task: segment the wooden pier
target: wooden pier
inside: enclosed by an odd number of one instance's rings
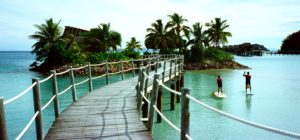
[[[122,139],[142,139],[144,140],[151,139],[151,135],[141,120],[138,111],[136,107],[136,92],[135,87],[137,82],[137,78],[132,78],[105,86],[90,93],[83,97],[79,100],[74,103],[61,114],[56,120],[52,127],[45,138],[50,140],[57,139],[111,139],[115,140]]]
[[[161,96],[163,83],[172,80],[173,86],[172,88],[177,94],[181,94],[178,80],[182,81],[183,77],[181,75],[183,71],[184,57],[181,55],[149,55],[142,59],[113,62],[106,62],[99,64],[90,64],[75,68],[69,67],[69,69],[62,72],[51,71],[53,73],[43,80],[32,78],[32,85],[16,96],[5,101],[0,97],[0,129],[1,139],[5,140],[8,139],[5,121],[5,111],[3,106],[12,103],[27,93],[32,89],[34,100],[34,109],[35,113],[28,123],[16,137],[17,140],[21,139],[35,121],[36,128],[36,137],[38,140],[45,139],[53,140],[54,139],[143,139],[152,139],[151,133],[154,121],[154,112],[157,112],[157,122],[160,123],[162,119],[166,119],[162,114],[161,109],[162,103]],[[54,105],[55,119],[52,126],[47,133],[43,132],[43,112],[52,102]],[[52,79],[53,97],[45,104],[41,104],[40,94],[40,84]],[[60,108],[59,96],[67,93],[67,90],[71,92],[73,103],[61,113]],[[63,90],[58,91],[57,82],[57,76],[69,75],[70,81],[70,86]],[[87,83],[89,88],[89,93],[78,100],[76,86]],[[81,81],[76,83],[74,71],[87,71],[87,79]],[[107,85],[98,89],[93,90],[93,80],[100,78],[105,79]],[[104,69],[105,73],[94,77],[92,75],[92,69],[96,67]],[[115,83],[110,83],[110,75],[120,74],[122,80]],[[184,128],[182,132],[183,139],[188,138],[188,128]],[[119,68],[118,72],[109,71],[109,64]],[[129,78],[125,80],[124,75],[125,72],[131,72],[133,77]],[[184,119],[182,123],[187,124],[188,119]],[[128,67],[124,71],[124,64]],[[136,70],[139,70],[137,77]],[[175,82],[177,87],[175,91]],[[179,101],[179,95],[176,100]],[[189,113],[187,109],[185,114]],[[130,69],[127,65],[131,65]]]

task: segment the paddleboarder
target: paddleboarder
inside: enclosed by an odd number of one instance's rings
[[[218,96],[220,92],[222,94],[223,93],[222,88],[222,78],[218,75],[217,81],[218,89]]]
[[[245,88],[246,90],[245,89],[246,93],[248,88],[249,88],[251,93],[251,77],[250,72],[247,72],[247,75],[244,71],[243,77],[244,75],[246,82]]]

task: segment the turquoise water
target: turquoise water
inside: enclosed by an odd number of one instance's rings
[[[23,91],[31,85],[32,78],[36,77],[42,79],[46,78],[42,75],[34,72],[29,71],[29,66],[35,59],[33,55],[28,52],[0,52],[0,96],[4,97],[4,100],[10,99],[18,94]],[[5,105],[6,120],[8,129],[8,133],[9,139],[13,139],[19,134],[29,121],[34,114],[33,101],[32,91],[29,91],[28,93],[17,100],[9,104]],[[53,103],[42,112],[43,116],[43,130],[45,136],[55,118],[54,115]],[[48,81],[40,85],[41,99],[42,105],[46,104],[52,96],[52,91],[51,80]],[[61,111],[67,108],[72,102],[71,90],[59,96],[60,107]],[[70,85],[70,80],[67,74],[58,77],[58,91],[61,92]],[[80,98],[88,92],[88,83],[76,86],[77,93],[77,97]],[[21,139],[27,139],[29,140],[36,139],[35,130],[35,125],[34,123]],[[93,87],[96,88],[106,85],[105,78],[101,78],[93,81]],[[121,75],[114,75],[110,77],[110,82],[113,83],[121,80]],[[76,83],[80,82],[86,79],[88,76],[75,76]],[[125,78],[133,77],[131,73],[126,73]]]
[[[190,71],[185,73],[185,87],[191,89],[191,95],[205,103],[210,105],[218,109],[248,120],[274,127],[300,133],[300,122],[299,118],[300,110],[300,94],[296,91],[300,91],[300,76],[298,72],[300,68],[300,56],[268,56],[259,57],[236,57],[237,61],[251,67],[250,72],[252,76],[252,86],[253,96],[245,96],[243,91],[245,87],[245,80],[242,75],[245,70],[217,70],[195,71]],[[204,108],[195,103],[190,100],[190,110],[191,114],[190,133],[191,137],[195,139],[245,139],[291,139],[291,138],[272,133],[239,123]],[[179,133],[168,125],[164,120],[161,124],[155,123],[155,126],[153,135],[155,139],[173,140],[181,138]],[[169,93],[165,92],[163,102],[163,113],[173,122],[180,127],[180,104],[176,104],[176,111],[170,111],[169,106]],[[217,87],[216,83],[217,75],[220,75],[223,79],[223,89],[228,98],[224,99],[217,99],[211,96],[212,91],[216,91]]]
[[[296,91],[300,90],[299,84],[300,80],[300,75],[297,75],[300,64],[300,56],[278,56],[248,57],[237,57],[236,60],[243,64],[250,66],[253,69],[249,70],[252,76],[252,87],[255,95],[251,96],[245,96],[243,92],[245,80],[242,76],[244,70],[214,70],[185,72],[185,87],[190,88],[192,95],[204,102],[223,111],[233,114],[239,117],[267,125],[278,128],[300,133],[300,120],[298,119],[300,112],[299,103],[300,95]],[[290,138],[258,129],[239,123],[217,114],[202,107],[191,101],[190,103],[191,119],[190,129],[191,135],[194,139],[277,139],[290,139]],[[0,96],[4,96],[4,99],[8,99],[18,94],[31,85],[31,77],[45,78],[42,75],[29,71],[28,66],[34,61],[34,57],[28,52],[0,52]],[[29,93],[12,103],[5,106],[8,129],[10,139],[14,139],[27,123],[33,114],[32,94],[31,90]],[[168,140],[179,139],[179,134],[164,121],[160,124],[155,123],[154,132],[154,139],[164,139]],[[165,92],[163,102],[163,113],[180,127],[180,104],[176,104],[176,111],[170,111],[169,106],[169,93]],[[221,75],[223,79],[223,89],[228,98],[222,100],[216,99],[211,96],[211,92],[216,90],[216,83],[217,75]],[[43,112],[44,132],[47,132],[54,119],[53,103]],[[41,85],[42,104],[45,104],[50,98],[52,94],[52,90],[50,81]],[[72,101],[70,92],[60,96],[61,110],[65,109]],[[69,79],[65,76],[58,77],[59,92],[69,85]],[[34,124],[22,139],[35,139],[35,127]],[[77,86],[78,96],[82,96],[88,91],[86,83],[81,86]],[[104,79],[93,81],[94,87],[99,87],[105,85]],[[112,82],[120,80],[120,76],[111,77]],[[87,77],[77,77],[75,81],[81,81]],[[126,75],[126,77],[131,77],[131,75]]]

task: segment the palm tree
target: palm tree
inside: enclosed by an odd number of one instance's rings
[[[206,34],[203,30],[203,26],[198,22],[191,27],[193,27],[191,33],[194,38],[189,41],[189,44],[191,44],[192,50],[192,56],[194,56],[196,60],[194,61],[199,61],[203,60],[204,54],[204,49],[207,45],[208,47],[209,42]],[[201,54],[200,56],[198,55]]]
[[[191,33],[194,38],[190,40],[190,44],[192,44],[194,46],[204,47],[208,46],[208,42],[209,44],[208,40],[207,35],[203,30],[203,26],[198,22],[193,25],[193,30],[192,28]]]
[[[49,19],[45,21],[47,22],[45,24],[37,25],[35,24],[34,26],[39,30],[34,33],[34,34],[29,36],[30,39],[34,39],[38,41],[31,47],[33,48],[32,53],[36,54],[36,60],[39,61],[43,61],[47,58],[48,54],[50,51],[56,44],[60,39],[61,41],[61,29],[59,26],[60,21],[56,23],[54,22],[52,18]]]
[[[132,37],[130,41],[128,42],[126,42],[126,46],[128,46],[124,49],[131,50],[136,50],[134,49],[138,50],[142,50],[141,45],[139,41],[137,41],[135,37]]]
[[[189,20],[186,19],[182,17],[184,16],[181,16],[176,13],[172,14],[174,15],[168,15],[169,18],[170,16],[171,21],[168,22],[167,26],[169,26],[174,30],[175,36],[175,43],[177,47],[178,49],[179,47],[179,52],[181,52],[181,51],[183,47],[184,46],[180,46],[181,42],[182,42],[182,38],[181,34],[183,31],[183,35],[189,40],[189,38],[190,28],[188,26],[182,25]]]
[[[224,30],[230,26],[227,23],[226,24],[227,20],[221,20],[221,18],[216,18],[210,22],[205,24],[205,25],[210,28],[207,31],[210,41],[212,41],[212,43],[215,47],[220,48],[220,44],[224,44],[228,42],[227,37],[231,37],[233,35],[229,32],[228,32]]]
[[[169,26],[164,26],[161,19],[159,19],[155,21],[157,22],[152,23],[150,28],[147,28],[147,32],[149,32],[146,36],[145,42],[145,46],[149,49],[160,49],[160,53],[166,53],[170,48],[174,48],[173,38],[172,37],[173,33],[168,30]]]
[[[110,24],[103,24],[103,23],[99,25],[98,28],[93,28],[88,32],[83,34],[83,35],[85,38],[85,43],[87,46],[87,51],[98,52],[105,52],[112,48],[113,52],[117,50],[117,46],[120,46],[121,44],[122,39],[121,38],[121,34],[115,31],[110,30]]]

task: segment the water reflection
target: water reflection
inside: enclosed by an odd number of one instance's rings
[[[246,101],[245,99],[247,111],[249,113],[251,113],[251,105],[252,95],[245,95],[246,97]]]
[[[223,103],[224,102],[220,101],[218,102],[217,103],[217,107],[219,110],[223,110]]]

